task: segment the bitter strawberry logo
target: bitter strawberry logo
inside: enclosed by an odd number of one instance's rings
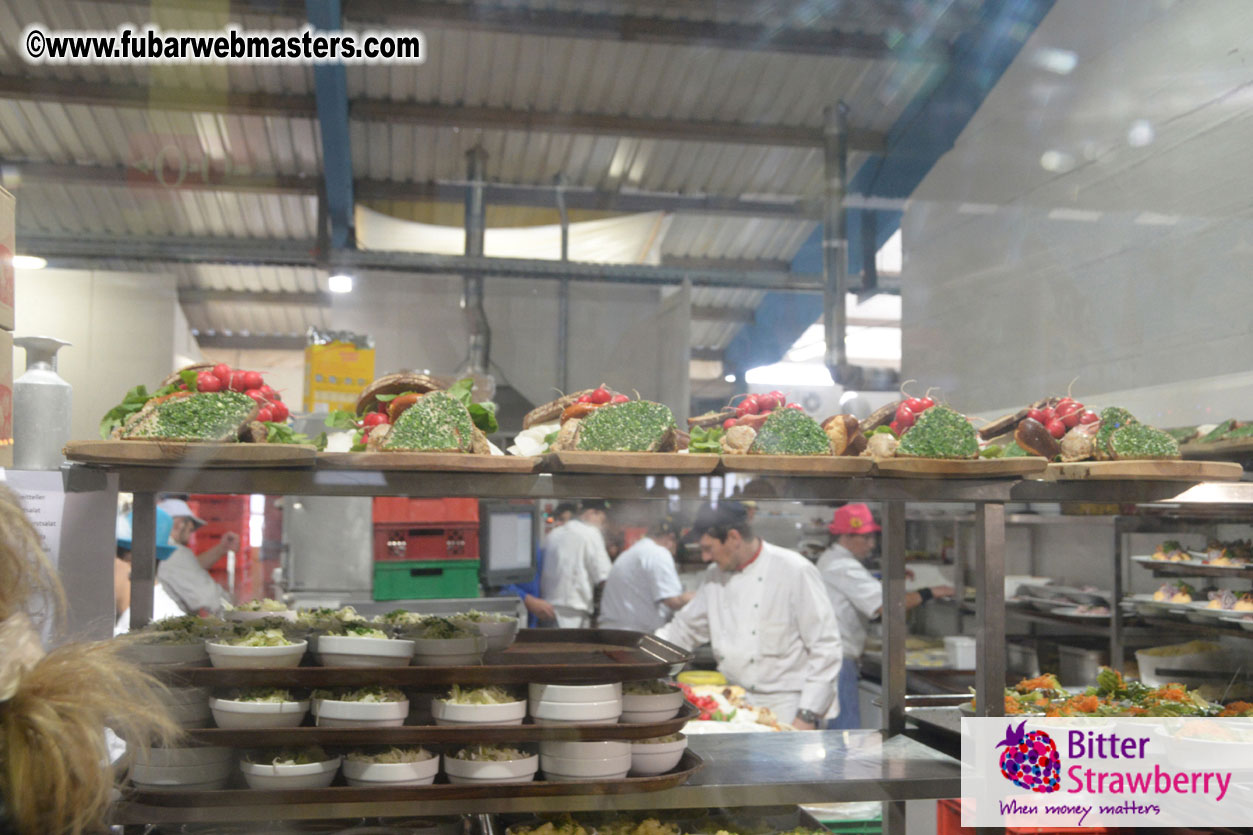
[[[1011,725],[1007,726],[1005,739],[996,746],[1005,746],[1006,750],[1001,753],[1000,766],[1003,776],[1017,786],[1038,793],[1051,793],[1059,790],[1061,766],[1057,747],[1048,734],[1042,731],[1025,732],[1026,720],[1016,728]]]

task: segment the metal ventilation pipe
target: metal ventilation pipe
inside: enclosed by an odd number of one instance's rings
[[[485,227],[485,210],[484,185],[487,154],[481,146],[476,146],[467,151],[467,187],[465,207],[465,256],[482,257],[484,253]],[[468,365],[473,372],[484,374],[489,373],[491,338],[490,329],[483,304],[484,294],[484,277],[480,275],[464,276],[462,307],[466,311],[469,336]]]
[[[848,107],[842,101],[824,109],[824,180],[823,225],[824,333],[826,345],[825,363],[834,381],[847,388],[852,387],[854,371],[848,364],[845,340],[847,323],[846,304],[848,260],[845,199],[847,174],[848,128]]]

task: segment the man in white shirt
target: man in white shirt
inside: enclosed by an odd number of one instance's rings
[[[828,528],[833,538],[832,544],[818,559],[817,565],[838,620],[845,654],[837,681],[838,715],[830,719],[827,726],[833,729],[853,729],[861,727],[858,695],[859,659],[865,648],[868,623],[880,616],[883,600],[882,584],[866,570],[862,562],[873,552],[877,533],[881,530],[867,505],[855,502],[838,508]],[[932,598],[952,597],[954,590],[948,586],[938,586],[906,593],[906,608],[913,608]]]
[[[169,540],[175,547],[173,554],[158,564],[158,578],[174,598],[191,614],[203,609],[212,614],[220,613],[225,605],[231,602],[229,595],[212,577],[207,570],[229,551],[237,550],[240,543],[239,535],[232,531],[224,533],[217,544],[197,556],[189,547],[190,540],[196,529],[205,524],[205,520],[198,518],[183,499],[169,497],[158,503],[158,508],[166,512],[174,520]]]
[[[604,587],[598,625],[604,628],[624,629],[650,633],[661,627],[693,597],[692,593],[684,591],[676,569],[673,555],[679,540],[679,528],[670,516],[655,522],[648,534],[623,552],[613,563]]]
[[[692,531],[699,536],[702,560],[712,564],[705,582],[671,622],[656,631],[657,636],[690,650],[709,641],[719,668],[731,683],[745,687],[749,703],[771,709],[780,720],[804,731],[816,728],[835,698],[834,684],[842,658],[841,641],[835,615],[815,567],[797,552],[766,543],[754,534],[742,504],[722,501],[717,508],[704,507]]]
[[[114,573],[115,613],[116,617],[114,635],[120,635],[130,631],[130,578],[132,542],[132,515],[118,516],[116,528],[116,551]],[[185,610],[167,593],[160,581],[155,581],[153,589],[153,602],[152,617],[154,621],[186,614]],[[156,542],[161,543],[168,542],[173,520],[159,508],[156,512]],[[173,546],[159,543],[156,548],[156,557],[159,562],[167,559],[174,550]]]
[[[554,608],[558,628],[585,628],[590,626],[595,603],[595,588],[605,582],[612,566],[601,531],[607,520],[607,503],[602,500],[588,500],[581,503],[579,515],[551,532],[545,544],[540,597]]]

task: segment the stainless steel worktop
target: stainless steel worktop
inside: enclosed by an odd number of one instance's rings
[[[689,746],[705,760],[706,766],[686,785],[666,791],[615,795],[592,794],[569,796],[423,802],[420,788],[414,790],[414,801],[397,803],[313,803],[285,806],[274,805],[178,808],[122,804],[116,823],[207,822],[449,814],[466,813],[664,809],[783,805],[804,803],[946,798],[960,796],[960,763],[904,736],[885,738],[881,731],[819,731],[698,735],[690,737]]]

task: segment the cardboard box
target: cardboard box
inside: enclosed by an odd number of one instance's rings
[[[15,313],[14,309],[15,291],[15,280],[12,258],[16,251],[15,232],[15,197],[0,186],[0,328],[11,332],[15,327]]]
[[[9,331],[0,329],[0,467],[13,467],[12,400],[13,374],[13,334]]]
[[[374,380],[375,352],[373,348],[360,348],[348,342],[338,341],[326,344],[310,345],[306,347],[306,380],[303,405],[306,412],[348,410],[354,408],[361,391]]]

